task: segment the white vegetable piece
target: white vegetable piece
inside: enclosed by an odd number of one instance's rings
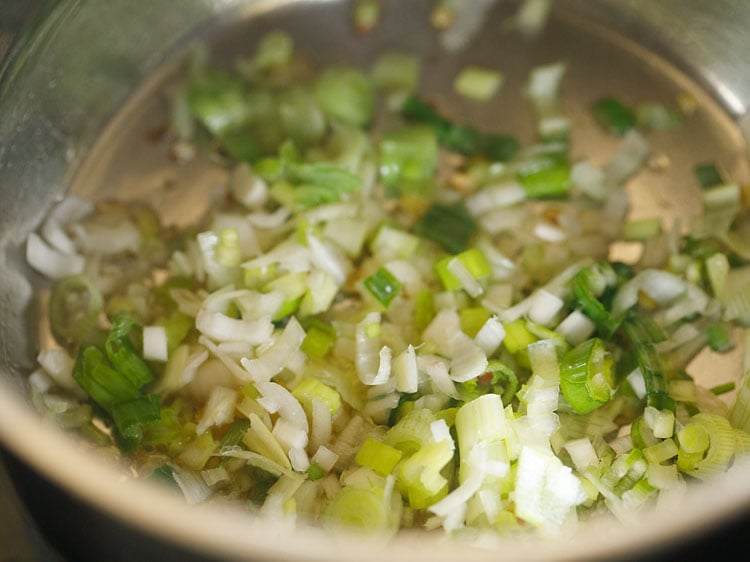
[[[283,331],[273,339],[271,345],[266,348],[258,357],[251,359],[244,357],[239,361],[256,383],[269,381],[283,370],[293,360],[305,337],[305,332],[296,317],[291,316]]]
[[[55,280],[71,275],[82,273],[84,267],[85,261],[84,257],[78,254],[68,254],[50,246],[36,233],[30,233],[27,239],[26,250],[26,260],[34,269],[48,278]]]
[[[164,326],[144,326],[142,331],[143,347],[143,355],[144,359],[148,360],[164,362],[168,361],[168,346],[167,333]]]
[[[232,421],[234,417],[234,409],[237,397],[237,392],[233,389],[221,386],[217,386],[212,391],[202,413],[198,424],[196,428],[196,433],[200,435],[213,426],[218,426]]]
[[[514,489],[512,495],[516,508],[516,514],[529,524],[547,529],[552,532],[560,529],[567,518],[574,514],[576,506],[582,503],[586,496],[581,484],[570,468],[566,466],[551,452],[544,452],[528,446],[523,446],[519,457]]]

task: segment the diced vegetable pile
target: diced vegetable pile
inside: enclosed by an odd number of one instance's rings
[[[86,201],[71,195],[56,207],[26,245],[29,264],[51,281],[47,311],[56,344],[41,350],[29,383],[34,404],[53,422],[83,434],[103,449],[117,448],[138,475],[177,484],[189,503],[232,500],[258,514],[317,525],[390,533],[406,528],[553,533],[603,511],[621,518],[697,481],[729,470],[750,448],[750,376],[711,388],[700,387],[687,372],[700,352],[725,353],[746,345],[750,320],[750,223],[741,187],[712,163],[698,163],[694,189],[702,189],[704,209],[687,234],[655,217],[630,220],[627,187],[647,161],[652,130],[678,126],[689,116],[661,102],[630,104],[608,96],[591,107],[603,135],[617,135],[621,146],[604,166],[570,157],[571,128],[561,96],[566,67],[558,61],[531,69],[523,99],[536,115],[537,141],[525,147],[511,134],[464,124],[420,87],[420,61],[410,53],[384,52],[368,70],[340,64],[312,70],[301,61],[290,35],[274,30],[230,70],[210,64],[206,51],[197,50],[170,101],[170,134],[179,158],[204,150],[228,171],[228,181],[200,222],[180,230],[163,223],[149,205]],[[455,91],[477,105],[488,102],[504,84],[499,71],[474,65],[456,76]],[[611,245],[619,240],[641,244],[640,258],[629,264],[609,260]]]

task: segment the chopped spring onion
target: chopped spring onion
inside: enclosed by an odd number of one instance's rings
[[[366,34],[371,32],[377,25],[381,17],[381,0],[355,0],[354,5],[353,22],[356,30],[361,34]]]
[[[583,414],[587,413],[609,401],[614,391],[614,376],[613,359],[606,353],[603,341],[597,338],[593,338],[580,344],[566,353],[561,359],[560,374],[560,388],[567,401],[577,413]]]
[[[383,305],[387,307],[397,295],[401,287],[399,282],[385,267],[381,267],[374,273],[366,278],[363,282],[368,291]]]
[[[434,204],[428,208],[426,212],[416,224],[414,228],[415,233],[438,244],[447,251],[455,254],[466,250],[477,229],[477,224],[463,206],[449,206]]]
[[[710,188],[724,183],[723,177],[714,163],[701,163],[694,166],[694,173],[700,184],[704,188]]]
[[[713,350],[722,353],[727,352],[734,348],[734,343],[732,339],[730,331],[727,325],[722,323],[711,324],[706,330],[707,342],[709,347]]]
[[[388,91],[413,92],[418,85],[420,68],[419,61],[416,56],[397,51],[388,51],[378,56],[371,69],[371,75],[374,85],[379,88]]]
[[[38,299],[56,341],[43,340],[29,381],[30,401],[46,420],[88,438],[95,447],[119,447],[136,477],[166,476],[176,483],[189,503],[238,503],[289,525],[342,526],[389,535],[404,527],[484,538],[490,532],[554,534],[606,512],[624,520],[668,494],[743,463],[750,452],[750,290],[750,253],[742,246],[750,230],[740,182],[707,163],[695,167],[706,213],[692,223],[663,229],[662,217],[630,216],[630,186],[648,161],[651,136],[690,117],[655,102],[636,102],[628,108],[611,95],[593,106],[596,120],[620,138],[614,155],[601,166],[572,153],[574,132],[562,86],[568,63],[557,61],[530,69],[523,91],[501,93],[531,104],[534,134],[527,146],[502,131],[504,112],[482,115],[482,130],[458,119],[455,108],[429,104],[438,98],[417,54],[385,51],[365,71],[345,61],[314,71],[286,31],[271,31],[247,57],[220,69],[210,64],[207,51],[197,51],[184,78],[170,94],[175,157],[202,154],[227,180],[186,225],[162,224],[159,212],[143,202],[65,200],[26,241],[28,262],[51,283],[51,299]],[[434,10],[455,49],[463,45],[493,0],[449,1]],[[696,355],[734,350],[745,376],[736,381],[722,376],[709,387],[688,372]],[[455,82],[460,94],[481,101],[495,96],[503,80],[500,72],[470,59]],[[371,31],[382,7],[379,0],[352,5],[362,33]],[[621,242],[638,242],[644,254],[629,265],[612,260]],[[525,1],[517,17],[544,17],[552,2]]]
[[[402,194],[419,193],[429,192],[432,186],[434,172],[438,162],[438,149],[437,140],[432,129],[422,126],[416,126],[409,128],[386,133],[380,142],[380,174],[385,184]]]
[[[408,118],[429,125],[434,128],[438,136],[439,143],[444,147],[462,154],[481,154],[491,159],[503,162],[510,160],[515,156],[519,149],[518,141],[513,136],[498,134],[482,133],[473,128],[463,125],[456,124],[441,116],[432,106],[415,96],[411,96],[403,103],[402,112]]]
[[[329,67],[322,72],[318,78],[315,88],[315,93],[323,111],[330,117],[344,123],[360,127],[369,124],[373,117],[374,107],[374,95],[373,86],[368,77],[359,70],[352,67]]]
[[[503,81],[503,77],[498,71],[484,67],[474,66],[468,66],[461,69],[456,77],[453,84],[455,91],[464,97],[478,101],[486,101],[493,97],[501,87]]]
[[[354,460],[361,465],[371,468],[377,473],[384,476],[391,474],[403,455],[402,451],[369,437],[364,441]]]
[[[536,162],[531,165],[521,168],[518,172],[518,178],[522,185],[528,197],[533,198],[548,198],[565,196],[569,191],[571,186],[570,175],[570,165],[566,162],[558,162],[550,159],[545,161]]]
[[[592,113],[599,123],[607,130],[611,133],[618,136],[622,136],[628,131],[636,126],[637,122],[636,115],[620,101],[614,98],[608,97],[597,100],[592,106]]]

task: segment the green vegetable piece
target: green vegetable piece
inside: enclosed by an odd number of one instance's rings
[[[484,134],[481,139],[480,144],[480,152],[492,161],[507,162],[513,159],[521,148],[518,140],[514,136],[505,134]]]
[[[462,331],[471,337],[474,337],[485,324],[490,316],[490,312],[485,308],[480,306],[480,307],[461,308],[460,313],[461,327]]]
[[[494,386],[497,390],[497,384],[502,386],[501,400],[503,404],[509,405],[519,388],[519,382],[516,374],[513,369],[501,361],[497,360],[493,360],[488,362],[487,373],[491,374],[491,380],[489,384]]]
[[[163,465],[153,470],[153,471],[148,478],[156,482],[166,484],[171,487],[173,487],[179,491],[179,487],[174,477],[174,471],[172,467],[168,465]]]
[[[636,115],[637,121],[640,126],[655,130],[662,130],[671,129],[682,123],[682,116],[676,109],[670,108],[658,102],[646,102],[639,104],[636,108]]]
[[[313,319],[314,321],[308,326],[306,326],[306,335],[301,345],[301,349],[309,356],[320,359],[326,356],[332,347],[336,340],[336,333],[334,327],[318,319]]]
[[[165,328],[167,334],[168,350],[171,354],[185,339],[194,325],[194,319],[191,317],[176,311],[159,324]]]
[[[512,159],[517,153],[520,147],[518,140],[509,135],[487,133],[483,133],[469,126],[456,124],[443,117],[431,106],[416,96],[413,95],[406,99],[402,107],[402,113],[407,118],[431,126],[437,134],[439,144],[446,148],[465,155],[476,156],[483,156],[496,161],[504,162]]]
[[[286,32],[279,30],[274,30],[265,34],[258,43],[253,56],[253,65],[256,70],[266,70],[282,66],[289,63],[293,54],[294,48],[294,43],[292,37]]]
[[[517,176],[529,198],[557,198],[566,196],[571,189],[570,166],[567,160],[551,159],[544,159],[523,167],[518,171]]]
[[[365,35],[373,31],[381,18],[381,13],[383,8],[380,0],[354,0],[353,18],[352,18],[354,27],[358,33]]]
[[[425,126],[413,126],[386,133],[379,143],[379,171],[381,179],[386,186],[395,190],[401,195],[417,193],[422,194],[428,191],[432,184],[439,157],[437,139],[433,130]]]
[[[658,325],[651,316],[640,314],[633,314],[628,319],[623,326],[627,333],[629,338],[638,345],[647,344],[655,344],[668,340],[667,335],[660,325]]]
[[[560,389],[567,401],[578,414],[586,414],[608,402],[611,398],[614,387],[614,376],[613,361],[610,355],[606,352],[603,342],[598,338],[592,338],[571,349],[562,357],[560,367]]]
[[[728,325],[724,323],[716,323],[709,326],[706,331],[708,346],[714,351],[721,353],[726,353],[734,348],[734,342]]]
[[[392,473],[394,469],[401,459],[403,452],[397,449],[372,438],[367,438],[362,444],[355,457],[355,461],[359,464],[373,469],[374,471],[382,476],[386,476]]]
[[[461,281],[450,272],[449,265],[453,259],[458,259],[461,264],[472,277],[477,280],[488,277],[492,272],[491,267],[484,254],[479,248],[471,248],[455,256],[447,256],[436,263],[436,270],[446,290],[454,290],[461,287]]]
[[[710,188],[724,183],[722,176],[717,167],[714,163],[700,163],[695,165],[694,170],[694,174],[703,188]]]
[[[405,492],[411,507],[415,509],[423,509],[441,499],[447,494],[448,486],[448,481],[441,473],[442,469],[454,458],[453,443],[449,440],[427,443],[399,464],[397,472],[397,477],[399,485]]]
[[[362,488],[351,486],[344,486],[334,495],[324,509],[323,519],[328,528],[340,529],[342,526],[368,532],[375,532],[380,530],[389,529],[394,525],[390,511],[383,500],[384,493],[382,488]]]
[[[141,446],[163,450],[170,456],[175,456],[180,453],[187,443],[195,437],[194,425],[186,423],[181,417],[179,411],[183,406],[179,400],[168,406],[161,408],[159,420],[142,426],[143,437],[140,442]],[[188,412],[192,417],[192,413],[188,408]]]
[[[417,57],[411,54],[402,52],[389,51],[383,53],[376,59],[371,71],[372,81],[377,88],[387,91],[404,91],[408,92],[414,90],[417,86],[419,78],[419,61]]]
[[[73,372],[73,377],[76,381],[94,401],[107,411],[116,403],[137,397],[139,388],[133,384],[131,380],[123,376],[110,365],[104,353],[97,347],[92,345],[82,347],[79,351]]]
[[[99,315],[103,307],[103,299],[100,292],[89,278],[83,275],[75,275],[62,278],[56,282],[52,288],[49,304],[50,327],[57,338],[80,342],[91,336],[92,332],[96,329]]]
[[[502,343],[509,353],[514,354],[525,350],[531,344],[537,341],[537,337],[529,330],[525,319],[520,318],[504,325],[506,333]]]
[[[458,254],[467,248],[477,229],[477,223],[462,204],[451,205],[435,204],[431,205],[414,227],[415,233],[436,243],[449,253]]]
[[[284,132],[294,141],[304,145],[321,140],[326,132],[326,124],[325,117],[314,95],[307,90],[300,87],[294,87],[280,93],[277,99],[279,117]]]
[[[430,425],[436,419],[434,414],[431,410],[424,408],[412,409],[404,414],[399,421],[388,430],[384,436],[383,441],[384,443],[401,451],[408,456],[423,448],[432,441],[432,436]]]
[[[611,133],[617,136],[622,136],[629,130],[636,126],[637,122],[635,114],[620,101],[611,97],[607,97],[597,100],[592,106],[592,113],[596,120],[607,130]]]
[[[113,404],[110,410],[111,414],[119,433],[127,443],[131,447],[137,444],[143,436],[142,425],[160,421],[160,410],[159,399],[155,394],[145,396],[139,396],[133,399]]]
[[[309,480],[314,481],[320,480],[325,476],[325,472],[319,464],[315,462],[312,462],[305,471],[307,475]]]
[[[605,338],[611,338],[620,325],[623,319],[615,319],[606,308],[598,299],[596,295],[602,291],[605,287],[594,287],[598,282],[596,278],[599,277],[592,268],[588,267],[578,272],[574,278],[571,285],[573,296],[580,310],[593,321],[597,328]]]
[[[191,114],[210,132],[215,135],[220,135],[227,131],[238,127],[246,122],[249,115],[245,97],[244,87],[239,80],[217,69],[206,69],[195,82],[191,84],[187,94],[187,101]]]
[[[337,390],[313,377],[307,376],[302,379],[292,392],[292,394],[306,410],[311,417],[312,413],[312,401],[315,399],[324,403],[329,409],[332,415],[337,413],[341,406],[341,396]]]
[[[400,291],[401,285],[399,281],[384,267],[380,267],[376,272],[364,279],[363,283],[372,296],[380,302],[383,306],[387,307]]]
[[[720,395],[734,391],[737,385],[733,382],[728,382],[718,385],[714,386],[709,389],[714,395]]]
[[[486,101],[493,97],[501,87],[504,79],[501,73],[496,70],[484,67],[470,65],[461,69],[455,78],[453,83],[454,89],[457,93],[467,98],[478,101]]]
[[[350,193],[359,189],[361,182],[361,178],[356,174],[342,167],[324,162],[317,163],[303,163],[289,162],[286,166],[286,170],[287,176],[292,183],[304,185],[316,186],[325,188],[337,194]]]
[[[250,127],[242,127],[224,132],[221,137],[221,145],[223,149],[230,158],[236,161],[247,162],[254,162],[267,153],[256,138],[256,128]]]
[[[105,349],[108,359],[121,376],[129,380],[134,387],[138,389],[153,380],[154,374],[142,358],[136,352],[129,338],[131,331],[139,325],[133,316],[126,312],[117,312],[112,319],[112,327],[105,343]]]
[[[425,289],[417,293],[415,306],[414,317],[415,326],[419,329],[422,330],[427,327],[434,317],[435,312],[433,295],[432,291]]]
[[[660,410],[665,409],[675,410],[675,403],[668,393],[666,380],[663,373],[659,357],[653,344],[641,344],[631,340],[636,350],[637,361],[643,377],[646,388],[646,393],[647,405],[652,406]]]
[[[315,94],[324,113],[328,116],[341,122],[359,127],[364,127],[370,124],[374,114],[375,99],[373,86],[369,79],[362,71],[350,67],[336,66],[328,68],[321,73],[315,85]]]
[[[221,439],[220,443],[222,448],[229,447],[239,446],[242,442],[245,432],[250,428],[250,421],[244,417],[235,421],[229,428]]]

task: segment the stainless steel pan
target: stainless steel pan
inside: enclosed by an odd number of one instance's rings
[[[442,92],[457,115],[468,122],[521,132],[522,140],[530,140],[530,119],[517,93],[527,70],[535,64],[563,59],[569,62],[563,101],[581,133],[574,136],[574,153],[603,159],[615,148],[592,134],[588,106],[598,95],[614,93],[631,100],[670,100],[683,91],[697,100],[697,112],[681,130],[656,136],[653,143],[656,158],[633,187],[634,216],[658,211],[664,218],[686,217],[699,207],[690,172],[692,162],[714,160],[743,183],[750,181],[744,131],[750,130],[745,108],[750,101],[750,68],[744,55],[750,47],[750,5],[732,0],[557,0],[544,34],[534,41],[503,32],[503,23],[517,8],[517,2],[498,0],[463,50],[447,55],[427,18],[430,2],[423,0],[384,0],[383,20],[373,33],[363,38],[351,28],[351,3],[339,0],[112,0],[63,0],[44,4],[4,59],[0,80],[0,440],[12,456],[15,476],[32,506],[45,505],[37,517],[89,559],[242,560],[444,560],[577,560],[645,556],[710,530],[750,510],[750,474],[717,479],[692,491],[676,505],[645,515],[631,525],[590,524],[575,541],[543,540],[502,542],[473,550],[432,537],[405,535],[387,545],[303,528],[291,534],[245,515],[216,509],[187,509],[182,501],[145,485],[127,481],[116,469],[37,417],[25,399],[24,378],[32,368],[36,341],[33,292],[39,283],[23,263],[23,241],[58,197],[70,190],[89,196],[112,195],[131,197],[158,192],[176,220],[193,209],[194,199],[170,196],[163,186],[171,182],[212,182],[221,172],[202,161],[181,168],[166,161],[166,147],[144,140],[146,131],[162,122],[163,100],[157,93],[169,80],[173,61],[195,38],[211,38],[218,60],[250,49],[261,32],[279,24],[294,34],[298,45],[319,62],[343,61],[365,64],[382,48],[395,47],[420,52],[425,62],[425,90]],[[502,95],[486,113],[450,96],[450,81],[457,68],[467,61],[496,65],[508,76]],[[740,349],[719,366],[701,357],[694,366],[698,375],[722,382],[739,376]],[[54,510],[64,511],[74,504],[81,519],[72,521]],[[42,489],[59,503],[33,501]]]

